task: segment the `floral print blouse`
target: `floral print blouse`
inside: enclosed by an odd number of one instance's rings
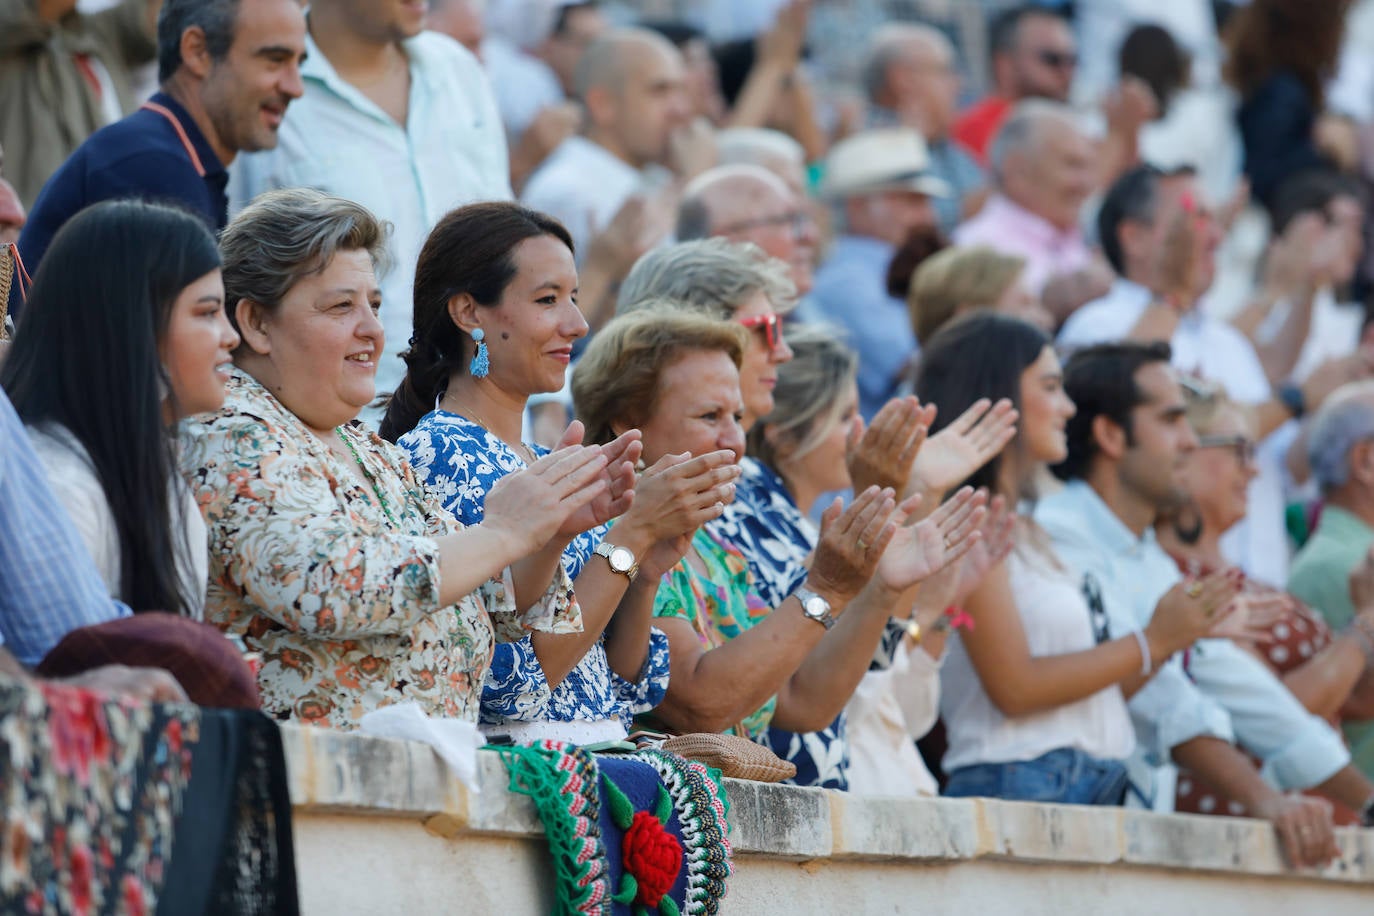
[[[704,649],[708,652],[765,620],[771,608],[762,601],[754,587],[748,564],[738,549],[720,540],[703,528],[694,533],[691,548],[697,553],[706,569],[706,575],[699,574],[685,558],[665,574],[656,595],[654,616],[684,619],[691,625]],[[742,718],[743,737],[763,743],[776,708],[776,697],[770,697],[762,706]],[[741,734],[738,728],[730,728],[728,733]]]
[[[529,637],[498,645],[483,685],[480,712],[482,723],[497,724],[507,721],[559,721],[619,719],[628,729],[633,715],[650,710],[663,700],[669,680],[669,647],[665,634],[652,628],[645,664],[636,681],[625,680],[611,670],[601,638],[597,641],[558,686],[550,691]],[[407,452],[417,474],[450,512],[464,524],[478,524],[483,519],[486,494],[504,475],[526,468],[526,462],[503,441],[473,421],[448,411],[434,410],[396,442]],[[562,562],[568,577],[575,580],[607,532],[605,525],[577,536],[565,550]],[[538,456],[549,450],[531,446]]]
[[[723,516],[707,526],[722,540],[738,547],[747,561],[760,597],[769,607],[776,608],[804,581],[817,538],[816,527],[802,515],[779,475],[758,460],[746,457],[741,463],[741,476],[737,483],[735,497]],[[845,714],[843,710],[829,726],[814,733],[797,733],[769,727],[765,742],[777,755],[797,766],[797,774],[784,782],[796,785],[848,790],[849,758]]]
[[[529,631],[577,632],[582,619],[568,579],[559,568],[547,592],[525,614],[516,613],[510,577],[490,580],[454,605],[439,606],[438,537],[463,528],[416,479],[403,454],[355,421],[338,432],[360,457],[364,474],[384,499],[380,506],[356,474],[255,379],[235,369],[223,409],[184,422],[180,461],[209,529],[210,575],[205,617],[262,654],[259,682],[265,712],[277,718],[350,729],[369,711],[398,702],[416,701],[431,715],[477,721],[479,690],[496,643],[520,639]]]

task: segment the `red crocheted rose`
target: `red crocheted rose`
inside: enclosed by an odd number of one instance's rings
[[[634,903],[656,908],[660,901],[671,889],[681,869],[683,854],[680,842],[667,831],[655,815],[646,811],[635,812],[631,825],[623,836],[622,855],[624,867],[636,880],[638,886]]]

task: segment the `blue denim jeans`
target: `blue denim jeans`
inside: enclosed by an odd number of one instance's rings
[[[1128,780],[1126,767],[1122,761],[1097,759],[1079,750],[1066,748],[1052,751],[1034,760],[974,765],[957,769],[949,774],[944,795],[951,797],[988,797],[1008,800],[1066,804],[1119,805],[1123,803]]]

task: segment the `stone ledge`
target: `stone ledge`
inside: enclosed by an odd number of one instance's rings
[[[1297,877],[1282,861],[1275,833],[1263,822],[1241,818],[1163,815],[1133,810],[1026,804],[992,800],[864,798],[842,793],[729,780],[731,838],[738,855],[793,859],[875,860],[948,863],[980,859],[1093,867],[1111,865],[1238,875]],[[496,753],[479,754],[479,793],[463,787],[433,750],[424,745],[322,729],[282,726],[293,806],[304,815],[335,814],[419,820],[433,833],[449,838],[473,833],[542,838],[542,828],[530,799],[508,792],[505,768]],[[1343,857],[1321,873],[1304,873],[1301,878],[1374,884],[1374,831],[1349,828],[1337,831]]]

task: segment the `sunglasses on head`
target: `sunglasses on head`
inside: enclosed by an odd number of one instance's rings
[[[739,323],[750,330],[761,330],[770,351],[778,349],[782,341],[782,317],[776,313],[770,313],[738,319]]]

